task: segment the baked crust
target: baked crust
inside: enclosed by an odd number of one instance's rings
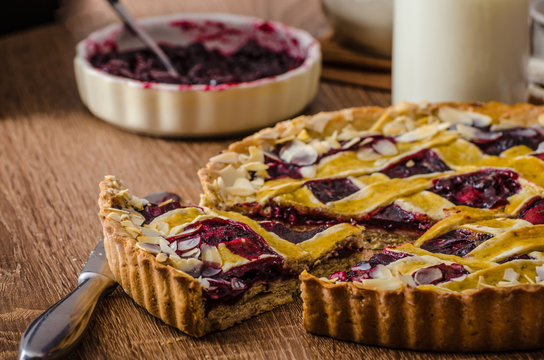
[[[99,215],[103,225],[106,256],[111,270],[116,280],[130,297],[154,316],[194,337],[200,337],[210,332],[225,329],[259,314],[292,301],[294,296],[299,292],[299,281],[296,277],[271,281],[266,286],[262,285],[255,286],[248,290],[241,299],[232,304],[220,304],[206,312],[202,286],[198,280],[172,266],[159,263],[154,255],[138,247],[136,242],[119,223],[108,216],[110,208],[119,207],[123,208],[131,207],[119,193],[129,194],[123,183],[110,176],[100,183]],[[304,268],[305,257],[288,260],[292,266]]]
[[[104,243],[109,266],[117,281],[128,295],[133,298],[136,303],[145,308],[154,316],[192,336],[199,337],[205,334],[204,310],[201,285],[196,279],[170,266],[160,264],[153,255],[137,247],[135,240],[128,235],[118,222],[108,218],[106,209],[120,205],[115,203],[115,193],[111,192],[113,179],[106,179],[100,183],[100,191],[99,202],[100,210],[99,215],[103,225],[104,235]]]
[[[373,345],[418,350],[475,352],[486,351],[521,350],[541,348],[544,341],[544,313],[541,308],[544,297],[544,287],[540,285],[521,285],[505,288],[492,287],[462,292],[445,292],[426,289],[406,287],[400,290],[376,290],[362,287],[356,282],[329,283],[303,271],[300,277],[302,282],[303,316],[303,324],[306,330],[312,333]]]

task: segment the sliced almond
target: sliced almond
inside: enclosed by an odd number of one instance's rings
[[[248,150],[250,154],[244,155],[240,155],[239,158],[241,162],[248,163],[252,163],[256,162],[259,163],[263,163],[264,161],[264,153],[262,149],[255,146],[250,146]]]
[[[182,271],[194,277],[198,277],[200,274],[203,263],[199,260],[194,258],[190,258],[188,259],[182,259],[175,264],[177,269]]]
[[[216,267],[221,267],[222,263],[222,261],[219,253],[216,247],[205,244],[203,244],[200,249],[201,249],[201,258],[203,261],[213,263],[219,265]]]
[[[227,187],[232,186],[238,178],[246,178],[247,176],[247,171],[243,168],[235,168],[231,165],[229,163],[229,165],[222,169],[217,172],[219,176],[223,179],[224,183]]]
[[[255,193],[257,191],[256,190],[248,179],[244,178],[237,178],[235,182],[232,186],[226,188],[226,190],[229,194],[237,196],[247,196]]]
[[[458,124],[456,128],[457,132],[462,136],[467,139],[472,140],[493,140],[497,139],[501,136],[500,132],[491,133],[493,132],[485,132],[473,127],[461,124]]]
[[[311,165],[317,161],[318,155],[316,151],[313,146],[309,145],[297,140],[295,140],[282,147],[279,154],[281,159],[285,162],[301,166]]]
[[[167,261],[168,259],[168,255],[166,253],[160,252],[160,253],[156,255],[156,260],[161,263],[163,263]]]
[[[518,272],[511,268],[509,268],[505,270],[503,278],[504,278],[504,280],[511,282],[518,282],[519,274]]]
[[[352,124],[347,124],[347,125],[343,127],[339,135],[338,136],[338,140],[343,141],[347,141],[356,137],[359,137],[359,131],[358,131],[354,128]]]
[[[393,276],[390,270],[385,266],[381,264],[378,264],[370,273],[371,277],[374,279],[389,279],[393,278]]]
[[[316,166],[314,165],[310,166],[301,167],[299,170],[301,174],[304,178],[312,178],[315,176],[316,172]]]
[[[419,127],[411,131],[396,137],[396,142],[413,142],[425,139],[429,139],[433,137],[437,132],[441,130],[440,126],[436,124],[427,124]]]
[[[210,159],[211,162],[222,163],[228,163],[226,164],[234,163],[238,162],[239,158],[239,154],[231,151],[225,151],[220,154],[215,156],[211,158]]]
[[[306,126],[306,128],[315,131],[319,133],[322,133],[326,127],[328,123],[332,118],[332,117],[329,113],[325,113],[321,112],[323,113],[319,113],[308,119]]]
[[[156,244],[154,244],[143,242],[140,242],[136,243],[136,246],[145,251],[155,255],[159,254],[161,252],[160,248],[161,247]]]
[[[436,267],[430,267],[428,268],[423,268],[416,271],[413,275],[414,280],[417,285],[423,285],[430,284],[438,280],[442,279],[443,275],[441,270]]]
[[[345,143],[340,147],[343,149],[348,149],[352,146],[359,142],[360,140],[360,138],[359,137],[355,137]]]
[[[309,144],[316,150],[316,152],[319,154],[323,154],[329,151],[330,147],[330,146],[328,143],[328,142],[315,139]]]
[[[381,155],[374,151],[373,148],[369,147],[365,147],[360,149],[357,151],[357,156],[360,160],[367,161],[372,161],[380,158],[382,156]]]
[[[397,148],[395,144],[389,140],[385,139],[381,139],[383,140],[379,140],[372,144],[372,148],[378,153],[382,155],[388,156],[392,156],[397,154],[398,152]]]
[[[449,107],[441,107],[439,110],[438,115],[441,120],[454,124],[462,124],[471,126],[472,125],[479,127],[483,127],[488,126],[492,123],[492,119],[488,116],[483,114],[470,111],[463,111],[459,110]]]

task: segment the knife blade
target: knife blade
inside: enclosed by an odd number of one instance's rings
[[[110,270],[105,254],[103,238],[91,253],[78,278],[79,285],[69,294],[48,309],[32,322],[23,334],[19,349],[19,360],[38,359],[54,359],[67,354],[80,340],[94,312],[96,305],[102,296],[115,288],[116,283]]]

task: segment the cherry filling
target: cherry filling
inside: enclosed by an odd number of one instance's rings
[[[381,228],[391,231],[392,230],[406,230],[419,232],[427,230],[433,225],[434,221],[424,214],[419,213],[409,212],[394,204],[391,204],[384,207],[380,207],[369,214],[359,222],[366,226]]]
[[[534,225],[540,224],[544,224],[544,199],[541,197],[536,197],[528,202],[524,207],[518,214],[518,218],[531,222]]]
[[[299,210],[293,206],[281,206],[271,202],[264,206],[257,203],[248,203],[239,205],[238,209],[246,215],[256,220],[273,220],[285,223],[294,226],[312,226],[331,225],[342,223],[360,224],[370,228],[378,228],[390,231],[395,230],[405,230],[418,234],[430,228],[435,222],[426,215],[418,213],[409,212],[394,204],[378,208],[372,212],[358,217],[347,218],[333,217],[317,212],[306,212]]]
[[[534,150],[537,149],[538,145],[544,140],[544,134],[537,130],[538,129],[517,127],[517,128],[508,129],[497,131],[484,132],[485,136],[470,140],[485,153],[491,155],[499,155],[505,150],[518,145],[524,145]]]
[[[342,271],[336,272],[330,275],[328,279],[335,279],[341,281],[359,281],[366,279],[372,279],[376,275],[375,271],[379,265],[385,266],[393,262],[403,258],[413,256],[413,255],[405,253],[391,251],[386,248],[382,253],[373,255],[368,261],[361,261],[351,268],[348,272]]]
[[[416,285],[422,285],[431,284],[435,285],[442,282],[449,281],[452,279],[465,275],[469,273],[462,265],[454,263],[447,265],[442,263],[442,264],[435,265],[417,270],[411,275]]]
[[[281,206],[271,202],[264,206],[257,203],[248,203],[239,205],[238,208],[247,216],[259,221],[268,220],[273,220],[285,223],[294,226],[309,226],[332,225],[342,222],[346,222],[339,218],[333,218],[323,214],[315,213],[309,213],[301,211],[292,206]]]
[[[359,189],[352,181],[346,178],[338,178],[336,179],[330,179],[314,180],[306,182],[305,184],[318,200],[325,204],[329,202],[340,200],[358,191]]]
[[[283,258],[268,246],[262,237],[246,224],[221,218],[213,218],[203,220],[187,226],[181,234],[166,238],[173,250],[181,257],[198,257],[199,251],[206,251],[202,245],[217,246],[222,243],[233,253],[253,261],[249,263],[235,267],[225,272],[214,263],[204,262],[200,268],[196,269],[190,274],[195,277],[203,277],[209,284],[204,293],[206,300],[206,306],[208,310],[219,303],[237,300],[244,292],[254,284],[258,282],[267,286],[268,281],[283,276],[287,277],[292,276],[291,272],[283,267]]]
[[[518,175],[515,171],[500,169],[486,169],[475,172],[443,178],[433,180],[433,187],[428,190],[433,192],[447,199],[457,205],[464,205],[479,208],[492,208],[508,204],[507,198],[513,195],[519,191],[521,187],[518,181]]]
[[[504,259],[500,261],[497,262],[500,264],[516,260],[529,260],[534,259],[534,258],[526,254],[523,254],[519,255],[514,255],[510,257]]]
[[[206,300],[206,308],[208,311],[216,305],[235,302],[253,285],[260,283],[264,286],[268,286],[268,281],[284,277],[291,277],[295,274],[289,274],[283,267],[283,261],[280,257],[260,259],[248,264],[243,265],[233,268],[226,272],[222,272],[221,270],[212,277],[206,278],[210,286],[203,292]]]
[[[421,245],[421,248],[433,253],[439,253],[458,256],[462,257],[466,255],[480,244],[493,236],[492,234],[480,232],[472,231],[468,229],[456,229],[434,238],[427,241]]]
[[[278,158],[274,158],[265,154],[265,163],[268,167],[267,172],[269,176],[269,180],[272,180],[280,178],[287,177],[295,179],[299,179],[303,177],[299,170],[300,166],[294,164],[290,164],[285,162]]]
[[[209,245],[216,246],[222,243],[233,253],[242,257],[252,260],[256,259],[263,255],[277,255],[266,243],[262,237],[256,233],[246,224],[225,219],[217,218],[203,220],[187,226],[184,231],[189,233],[189,235],[181,235],[181,239],[177,236],[166,239],[181,241],[188,239],[198,238],[203,242]]]
[[[140,213],[144,216],[146,224],[150,222],[155,218],[169,211],[182,207],[180,203],[181,199],[178,195],[173,193],[167,192],[158,192],[145,197],[149,202]]]
[[[280,222],[274,221],[264,221],[259,224],[266,230],[274,233],[280,237],[292,243],[297,244],[312,238],[317,234],[325,230],[328,226],[320,226],[308,228],[303,229],[299,230],[289,227],[284,224]]]
[[[91,65],[113,75],[120,76],[146,82],[157,82],[177,84],[207,84],[211,85],[246,82],[281,74],[300,66],[304,62],[303,58],[291,56],[286,50],[277,52],[260,45],[254,40],[250,39],[233,54],[226,55],[217,50],[207,50],[200,41],[184,46],[165,44],[160,45],[180,75],[179,79],[169,74],[153,52],[147,49],[139,49],[120,52],[116,51],[96,53],[89,58]]]
[[[437,172],[442,172],[451,170],[442,160],[435,151],[429,149],[425,149],[406,157],[397,162],[390,165],[380,172],[391,178],[404,178],[420,174],[425,174]]]

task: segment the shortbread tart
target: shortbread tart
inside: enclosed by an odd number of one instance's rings
[[[298,274],[310,266],[315,273],[326,274],[333,270],[344,269],[359,258],[357,250],[365,248],[360,239],[361,225],[342,224],[308,230],[289,228],[278,223],[266,221],[260,224],[240,214],[195,206],[182,206],[179,197],[171,193],[158,193],[144,199],[132,195],[122,181],[108,175],[100,185],[100,217],[103,223],[105,248],[110,267],[116,279],[130,296],[153,315],[190,335],[198,337],[215,330],[221,330],[263,312],[291,301],[299,291]],[[290,241],[284,239],[265,228],[273,230]]]
[[[385,253],[354,266],[349,273],[334,273],[329,280],[303,273],[304,326],[311,332],[370,344],[424,350],[473,351],[535,348],[542,345],[544,312],[537,306],[542,297],[539,271],[544,244],[539,240],[540,224],[544,224],[544,108],[525,104],[510,106],[494,103],[476,103],[410,104],[404,103],[386,109],[376,108],[351,109],[292,120],[250,136],[212,159],[200,174],[204,189],[201,204],[240,212],[258,220],[272,220],[295,226],[320,226],[345,222],[366,226],[361,235],[370,244],[388,244],[392,246],[420,239],[413,245],[407,244],[387,249]],[[458,245],[470,242],[462,251],[438,255],[444,242]],[[381,263],[375,261],[384,257],[391,261],[399,253],[410,259]],[[426,240],[435,240],[435,252]],[[356,271],[368,274],[361,279]],[[521,341],[515,334],[524,334]]]
[[[410,340],[391,339],[381,333],[379,342],[362,337],[360,325],[345,324],[344,312],[366,311],[357,319],[378,329],[386,328],[390,317],[380,318],[386,308],[398,312],[393,303],[367,305],[349,297],[351,293],[337,294],[335,289],[357,289],[364,286],[345,271],[354,262],[363,267],[369,266],[357,262],[372,250],[438,236],[460,228],[465,232],[467,224],[495,220],[528,228],[544,222],[544,161],[544,129],[539,125],[544,109],[525,104],[510,106],[494,103],[445,104],[401,104],[385,109],[376,107],[353,109],[298,118],[261,131],[233,145],[210,161],[199,173],[204,189],[200,206],[182,206],[173,194],[141,199],[130,194],[123,183],[110,176],[102,183],[100,202],[108,258],[114,274],[127,293],[154,315],[195,337],[224,328],[291,300],[297,290],[296,275],[306,268],[316,277],[304,272],[305,325],[309,331],[372,344],[419,349],[454,350],[485,350],[535,347],[522,342],[517,346],[492,344],[475,346],[468,343],[454,349],[437,341],[435,346],[425,346],[428,335],[417,330],[425,321],[409,320],[404,326]],[[435,304],[445,292],[460,294],[461,303],[469,305],[473,298],[468,294],[489,288],[508,299],[508,290],[515,287],[483,282],[459,291],[410,281],[407,270],[392,277],[401,288],[372,288],[376,299],[387,291],[423,293]],[[445,254],[466,259],[457,263],[434,253],[425,257],[433,266],[442,261],[467,277],[485,269],[470,263],[472,248],[464,254]],[[385,255],[396,252],[420,256],[409,251],[430,251],[417,245],[406,244],[387,249]],[[536,261],[538,245],[529,251],[511,254],[511,261]],[[367,283],[385,283],[371,270]],[[476,237],[476,247],[490,240],[489,236]],[[308,310],[311,303],[321,303],[324,308]],[[498,263],[492,259],[484,259],[490,269]],[[401,308],[411,308],[414,298],[410,298]],[[353,336],[342,335],[344,324]],[[466,321],[486,321],[469,315]],[[318,277],[333,273],[332,279]],[[429,323],[429,329],[439,325]]]

